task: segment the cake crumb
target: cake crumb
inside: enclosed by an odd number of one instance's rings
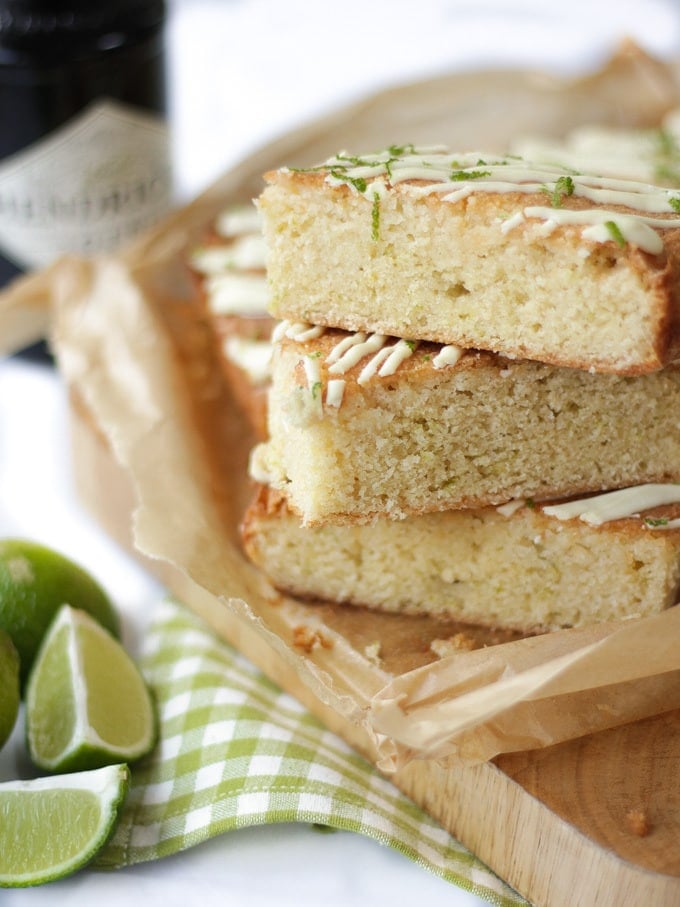
[[[380,666],[382,661],[381,650],[381,643],[379,640],[367,645],[364,649],[364,655],[371,663],[377,666]]]
[[[313,630],[307,626],[303,625],[298,625],[293,630],[293,645],[297,648],[302,649],[306,654],[310,654],[314,648],[319,647],[326,649],[330,649],[334,646],[332,642],[318,630]]]
[[[629,831],[633,834],[640,837],[644,837],[648,835],[651,829],[646,813],[640,809],[630,809],[626,815],[626,824]]]
[[[471,651],[477,648],[477,643],[472,637],[462,632],[460,632],[446,639],[435,639],[431,642],[430,647],[431,651],[441,659],[456,652]]]
[[[267,589],[264,594],[264,596],[268,604],[275,607],[279,607],[283,603],[284,599],[283,595],[277,590],[273,589]]]

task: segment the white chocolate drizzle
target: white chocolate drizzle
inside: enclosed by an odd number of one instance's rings
[[[257,444],[252,449],[249,457],[248,468],[248,473],[252,479],[260,484],[265,485],[271,484],[274,478],[271,471],[268,467],[266,444]]]
[[[542,506],[543,513],[561,520],[578,519],[592,526],[598,526],[610,521],[634,517],[639,517],[641,513],[659,506],[680,503],[680,484],[660,484],[650,483],[605,493],[591,497],[555,505]],[[646,524],[654,528],[674,528],[665,523],[655,526],[656,521],[650,521]]]
[[[192,268],[199,273],[203,275],[211,275],[218,274],[230,268],[232,260],[231,252],[229,247],[219,246],[207,246],[195,249],[190,257],[190,263]]]
[[[400,339],[391,346],[381,348],[362,370],[357,380],[358,385],[365,385],[376,373],[381,377],[387,377],[393,375],[402,363],[411,357],[416,346],[415,342]]]
[[[519,499],[515,499],[496,507],[497,512],[506,517],[509,518],[520,509],[526,505],[526,501]]]
[[[232,259],[230,265],[232,268],[254,270],[258,269],[264,271],[266,264],[266,244],[263,235],[258,233],[244,235],[237,238],[230,247],[232,254]]]
[[[402,363],[412,356],[420,343],[417,341],[410,341],[405,339],[401,339],[392,347],[389,355],[379,370],[378,374],[382,377],[387,377],[393,375]]]
[[[644,525],[648,528],[667,530],[677,529],[680,528],[680,518],[669,520],[658,520],[646,519]]]
[[[269,297],[268,287],[264,275],[256,274],[226,272],[208,277],[206,281],[206,289],[210,311],[216,315],[234,315],[238,314],[260,316],[266,314]]]
[[[216,220],[216,230],[218,234],[226,238],[230,238],[251,233],[259,233],[261,229],[261,216],[259,210],[253,205],[233,205],[219,214]]]
[[[299,342],[303,343],[317,338],[323,335],[326,329],[322,326],[305,324],[305,325],[300,324],[291,326],[290,332],[286,335]]]
[[[453,366],[460,360],[465,351],[460,347],[453,345],[444,345],[433,359],[432,364],[435,369],[440,369]]]
[[[607,224],[615,224],[625,241],[629,241],[652,254],[659,254],[663,249],[663,241],[652,227],[662,227],[668,224],[668,220],[623,214],[613,211],[599,209],[578,211],[571,211],[538,206],[529,206],[522,211],[526,217],[543,219],[545,223],[554,226],[567,224],[576,225],[587,225],[582,235],[597,242],[605,242],[613,238]]]
[[[323,335],[325,328],[319,325],[315,325],[305,322],[292,322],[284,320],[278,323],[275,327],[272,333],[272,342],[277,343],[285,337],[294,341],[303,343],[317,338]]]
[[[308,355],[303,357],[302,361],[312,402],[312,406],[318,416],[322,415],[323,408],[322,401],[322,395],[323,387],[321,377],[319,356]]]
[[[239,237],[227,245],[220,245],[204,246],[195,250],[191,257],[191,263],[195,270],[207,276],[217,275],[230,270],[264,270],[266,248],[264,238],[258,234],[250,234]]]
[[[320,369],[319,358],[316,356],[306,356],[302,359],[309,386],[312,387],[320,382]]]
[[[332,379],[328,381],[326,392],[326,405],[334,408],[339,409],[342,403],[344,395],[345,383],[344,379]]]
[[[581,236],[592,242],[600,243],[624,240],[652,254],[659,254],[663,249],[663,242],[656,230],[680,228],[680,217],[672,216],[680,211],[680,193],[676,190],[636,180],[589,174],[565,173],[565,168],[546,163],[531,162],[517,157],[474,153],[454,154],[440,147],[428,148],[407,146],[400,148],[391,148],[374,155],[355,157],[342,153],[330,159],[317,169],[325,171],[329,185],[346,185],[373,202],[383,196],[388,186],[404,184],[403,191],[418,197],[433,194],[441,195],[445,202],[458,202],[475,193],[544,193],[553,200],[552,206],[529,206],[521,214],[549,222],[546,232],[565,224],[585,227]],[[564,198],[571,195],[594,202],[599,206],[618,205],[628,208],[634,213],[597,209],[574,209],[564,205]],[[516,215],[502,222],[501,229],[506,234],[524,219]],[[649,214],[670,214],[667,218],[646,217]],[[614,223],[616,230],[607,229],[606,223]]]
[[[506,233],[518,226],[525,221],[524,211],[519,211],[505,220],[501,221],[500,228],[501,233],[505,234]]]
[[[367,336],[364,332],[356,332],[346,336],[335,345],[329,354],[326,359],[327,364],[331,365],[340,360],[347,350],[362,343],[366,340]]]
[[[246,373],[251,384],[258,386],[266,383],[270,377],[270,366],[273,347],[269,341],[256,340],[235,336],[226,338],[223,347],[225,356],[234,364]]]
[[[225,209],[215,220],[215,231],[228,242],[199,246],[189,254],[189,265],[203,277],[208,309],[215,315],[265,316],[269,300],[269,293],[265,273],[266,248],[261,228],[260,214],[254,206],[238,205]]]
[[[667,115],[660,128],[617,128],[591,125],[574,129],[560,142],[536,136],[522,136],[514,141],[511,150],[526,159],[547,162],[574,170],[652,182],[660,185],[677,186],[680,173],[680,126],[677,109]]]
[[[395,374],[403,363],[409,359],[420,345],[420,342],[358,331],[344,334],[331,348],[324,360],[329,375],[344,375],[367,357],[372,356],[361,370],[356,380],[360,386],[366,385],[374,376],[387,377]],[[271,343],[276,344],[287,338],[299,343],[304,343],[318,338],[326,332],[326,327],[305,322],[292,322],[285,320],[276,323],[271,336]],[[432,367],[438,369],[454,366],[467,351],[457,346],[447,345],[440,347],[439,353],[430,360]],[[323,382],[319,360],[321,355],[319,351],[308,355],[303,360],[309,389],[315,388]],[[327,381],[326,404],[337,408],[341,406],[344,395],[345,381],[331,378]]]
[[[379,350],[386,343],[388,338],[384,335],[378,334],[372,334],[367,338],[362,333],[354,336],[364,338],[346,348],[339,358],[335,359],[328,369],[329,373],[335,375],[339,375],[344,374],[359,363],[364,357]]]
[[[390,356],[395,346],[387,346],[382,348],[372,356],[368,363],[363,367],[357,379],[357,383],[362,386],[368,383],[372,377],[376,375],[378,371]]]
[[[269,292],[265,274],[265,243],[261,228],[261,215],[254,205],[236,205],[226,208],[215,220],[215,232],[228,241],[198,247],[190,254],[189,263],[193,269],[202,275],[208,310],[215,316],[230,316],[261,317],[267,314]],[[265,385],[270,377],[270,365],[273,349],[270,342],[234,335],[223,341],[222,350],[224,357],[242,371],[253,386]]]

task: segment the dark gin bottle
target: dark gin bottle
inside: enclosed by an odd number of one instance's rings
[[[172,200],[171,155],[166,113],[165,0],[0,0],[0,287],[21,272],[45,266],[64,251],[87,255],[112,251],[167,212]]]

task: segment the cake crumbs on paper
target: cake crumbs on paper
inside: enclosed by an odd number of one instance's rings
[[[651,827],[646,813],[640,809],[630,809],[626,815],[626,826],[629,832],[639,837],[645,837],[650,833]]]
[[[381,647],[382,643],[378,640],[365,646],[364,651],[365,657],[373,664],[379,667],[382,662]]]
[[[314,630],[305,625],[299,625],[293,628],[293,645],[297,648],[302,649],[306,654],[310,654],[314,648],[319,647],[326,649],[332,649],[333,643],[318,630]]]
[[[269,605],[277,607],[281,605],[284,600],[284,596],[277,590],[272,589],[266,591],[265,596],[266,600]]]
[[[441,659],[455,653],[467,651],[471,651],[478,647],[476,641],[470,636],[462,632],[460,632],[448,638],[444,639],[434,639],[430,644],[430,650]]]

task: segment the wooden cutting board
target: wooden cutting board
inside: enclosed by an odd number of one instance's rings
[[[680,903],[680,711],[676,711],[538,751],[502,755],[492,762],[477,765],[451,759],[444,765],[431,761],[414,761],[389,778],[421,806],[501,877],[537,907],[677,907]],[[242,619],[177,570],[160,561],[146,561],[147,566],[174,592],[276,683],[297,698],[331,729],[375,763],[375,747],[364,730],[321,701],[282,655],[253,624]],[[72,406],[74,474],[80,498],[105,530],[134,554],[130,533],[133,493],[129,478],[113,457],[105,441],[79,406]],[[332,670],[332,652],[325,667]]]

